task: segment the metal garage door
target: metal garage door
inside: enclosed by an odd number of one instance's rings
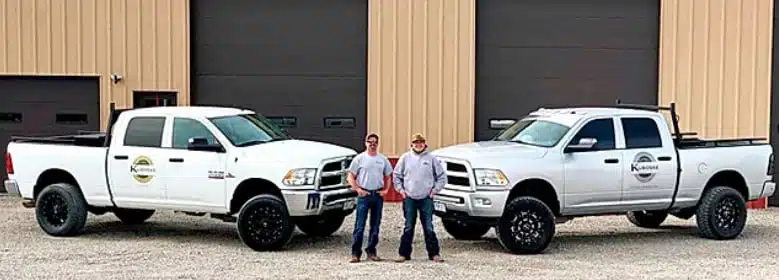
[[[198,0],[192,2],[193,34],[193,105],[237,105],[251,108],[284,124],[285,129],[296,138],[326,141],[356,148],[363,148],[362,139],[366,133],[367,106],[366,93],[367,0],[324,0],[314,1],[258,0],[224,1]]]
[[[779,147],[779,77],[776,76],[779,75],[779,45],[779,28],[773,28],[772,62],[771,95],[771,109],[770,132],[769,137],[774,151],[775,157],[774,164],[776,165],[777,147]],[[767,203],[771,206],[779,206],[779,191],[769,198]],[[775,27],[779,22],[776,18],[779,18],[779,8],[776,4],[773,9],[773,23]],[[776,177],[776,170],[775,168],[774,176]]]
[[[7,145],[11,136],[44,136],[64,134],[74,134],[81,130],[99,130],[99,80],[95,78],[69,77],[60,77],[0,76],[0,151],[4,158]],[[3,181],[7,177],[3,159],[0,164]],[[5,191],[1,185],[0,190]]]
[[[657,104],[657,72],[659,24],[659,0],[490,0],[477,2],[477,22],[476,139],[482,140],[490,138],[499,131],[497,127],[491,129],[490,120],[516,119],[539,107],[603,105],[613,105],[618,97],[626,102]]]

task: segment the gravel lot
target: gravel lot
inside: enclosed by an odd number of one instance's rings
[[[384,278],[388,276],[413,277],[423,279],[487,279],[528,279],[542,277],[548,279],[776,279],[779,255],[779,210],[751,210],[748,225],[741,238],[728,242],[718,242],[697,238],[694,218],[687,221],[670,218],[664,230],[650,230],[635,228],[623,217],[596,217],[580,219],[558,226],[558,233],[545,255],[517,256],[503,253],[492,231],[482,241],[466,242],[454,240],[443,231],[440,221],[436,220],[436,229],[441,241],[444,263],[431,263],[425,257],[423,239],[419,226],[414,247],[414,260],[400,265],[392,262],[348,264],[347,260],[353,217],[331,238],[312,239],[296,233],[287,251],[261,254],[251,251],[240,242],[232,224],[214,220],[164,212],[156,214],[147,224],[135,227],[123,226],[112,215],[90,216],[84,235],[74,238],[53,238],[42,234],[34,219],[33,210],[21,207],[18,200],[0,196],[0,279],[73,279],[88,276],[100,279],[312,279],[320,277],[331,279]],[[385,207],[379,255],[390,259],[395,256],[402,225],[399,204],[387,203]]]

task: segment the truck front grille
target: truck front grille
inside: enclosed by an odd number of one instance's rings
[[[462,172],[467,172],[467,169],[465,165],[464,164],[454,163],[447,163],[447,171]]]
[[[458,162],[454,160],[443,158],[442,162],[445,167],[448,182],[445,188],[450,189],[464,191],[468,191],[472,190],[470,181],[471,175],[470,168],[464,163]]]
[[[347,157],[325,162],[322,166],[319,173],[319,179],[318,189],[331,189],[348,187],[347,176],[348,168],[351,163],[352,157]]]

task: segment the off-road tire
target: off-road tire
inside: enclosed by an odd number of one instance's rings
[[[648,228],[658,228],[665,220],[668,217],[668,213],[664,211],[629,211],[627,214],[627,218],[630,222],[639,227]]]
[[[236,223],[237,231],[242,242],[251,249],[257,251],[272,251],[279,250],[286,246],[290,240],[295,228],[294,224],[285,205],[280,198],[267,194],[262,194],[249,199],[240,209],[238,218]]]
[[[444,228],[450,236],[458,240],[478,240],[491,229],[491,226],[483,224],[469,223],[461,221],[453,220],[443,220],[442,223]]]
[[[87,208],[88,206],[80,190],[75,186],[65,183],[56,183],[45,187],[36,198],[35,212],[37,221],[42,230],[49,235],[60,237],[77,235],[84,228],[88,214]]]
[[[152,217],[156,210],[134,209],[120,208],[113,210],[113,214],[121,221],[125,224],[129,224],[131,225],[144,223],[147,220]]]
[[[514,254],[538,254],[545,250],[551,241],[555,233],[556,227],[554,214],[546,204],[537,198],[524,196],[518,197],[509,202],[503,214],[495,228],[499,241],[503,248]],[[524,240],[517,240],[526,234],[529,237]]]
[[[710,189],[705,192],[702,197],[696,213],[696,219],[699,235],[704,238],[718,240],[726,240],[736,238],[743,230],[746,224],[747,216],[747,211],[745,198],[737,191],[730,187],[718,186]]]
[[[340,229],[345,219],[346,215],[339,213],[335,213],[331,214],[327,214],[319,216],[313,216],[300,218],[297,222],[297,227],[303,232],[309,236],[318,237],[323,237],[331,235]]]

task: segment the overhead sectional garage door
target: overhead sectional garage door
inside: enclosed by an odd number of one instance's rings
[[[504,124],[517,119],[539,107],[613,105],[618,98],[627,102],[657,104],[657,86],[659,19],[659,0],[489,0],[477,1],[476,116],[476,140],[484,140],[494,136]]]
[[[11,136],[48,136],[66,134],[75,134],[79,131],[94,131],[100,129],[99,116],[99,83],[98,78],[67,77],[12,76],[0,76],[0,151],[4,157]],[[0,162],[2,169],[0,177],[4,180],[7,176],[5,172],[5,160]]]
[[[366,93],[367,0],[324,0],[314,1],[258,0],[225,1],[195,0],[192,4],[193,92],[192,103],[198,105],[233,105],[251,108],[279,123],[295,138],[325,141],[355,148],[363,147],[362,139],[366,133],[367,106]]]

